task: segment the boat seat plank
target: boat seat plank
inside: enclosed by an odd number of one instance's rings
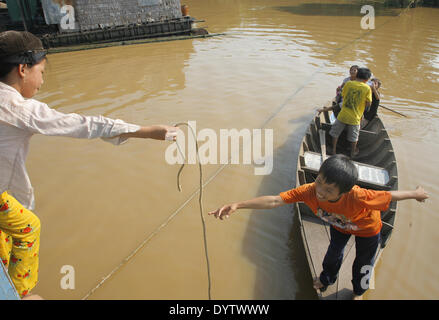
[[[359,176],[359,183],[373,187],[381,189],[391,189],[388,185],[390,181],[389,174],[386,169],[354,161],[354,164],[357,168]],[[319,170],[322,163],[321,155],[318,153],[309,151],[305,152],[303,157],[304,161],[304,166],[302,166],[302,170],[317,174]]]

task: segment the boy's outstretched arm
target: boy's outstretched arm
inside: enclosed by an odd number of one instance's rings
[[[428,195],[421,186],[418,186],[415,190],[409,191],[390,191],[390,192],[392,196],[392,201],[397,201],[409,199],[414,199],[420,202],[424,202],[429,196]]]
[[[278,207],[286,204],[279,195],[275,196],[263,196],[244,201],[229,204],[208,213],[209,215],[213,215],[217,218],[223,219],[228,217],[238,209],[270,209]]]

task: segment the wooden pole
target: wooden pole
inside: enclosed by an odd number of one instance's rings
[[[319,135],[321,147],[321,151],[322,163],[326,160],[327,156],[326,151],[326,133],[323,129],[319,129]]]
[[[380,104],[379,106],[385,109],[400,115],[404,117],[408,117],[407,116],[403,114],[388,107],[386,107]]]

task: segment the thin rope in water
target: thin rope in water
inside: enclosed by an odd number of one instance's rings
[[[221,173],[228,164],[231,158],[230,155],[227,164],[222,164],[207,180],[199,189],[192,193],[186,201],[174,212],[158,227],[150,234],[145,239],[142,243],[116,267],[83,297],[82,300],[86,300],[122,267],[134,257],[136,253],[140,250],[156,235],[173,220],[178,213],[199,193],[202,194],[202,189],[206,186]],[[261,129],[265,128],[286,106],[289,102],[313,80],[318,73],[322,72],[322,68],[320,68],[313,73],[312,73],[308,80],[291,94],[285,100],[262,124]],[[342,51],[359,40],[371,34],[375,30],[383,26],[393,20],[389,19],[377,27],[363,34],[342,46],[338,48],[334,49],[334,53],[328,57],[329,60],[333,58]],[[210,282],[209,284],[209,297],[210,295]],[[209,269],[209,280],[210,278],[210,267]],[[181,173],[182,168],[181,166],[180,171]],[[204,218],[203,220],[203,226],[204,224]],[[177,182],[178,186],[179,182]]]
[[[207,272],[208,282],[208,299],[211,300],[211,277],[209,257],[207,243],[207,237],[206,226],[203,211],[202,197],[203,195],[203,179],[202,166],[201,161],[199,155],[199,148],[197,138],[193,128],[187,123],[177,123],[174,127],[184,126],[188,127],[192,133],[195,142],[196,148],[196,153],[199,166],[199,181],[200,185],[199,190],[199,201],[200,215],[202,224],[203,232],[203,236],[205,255]],[[179,170],[177,174],[177,189],[181,192],[180,176],[185,165],[185,160]],[[177,147],[184,160],[184,156],[181,151],[176,140]]]

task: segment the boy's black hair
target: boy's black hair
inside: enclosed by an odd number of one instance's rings
[[[357,75],[357,79],[365,80],[369,80],[371,76],[371,71],[367,68],[358,68]]]
[[[353,69],[351,68],[356,68],[358,71],[359,67],[358,65],[352,65],[349,70]]]
[[[352,161],[347,156],[340,154],[336,154],[326,159],[321,166],[319,172],[322,176],[327,184],[335,184],[339,189],[340,194],[344,193],[349,192],[352,188],[357,182],[358,178],[358,173],[357,169]]]

